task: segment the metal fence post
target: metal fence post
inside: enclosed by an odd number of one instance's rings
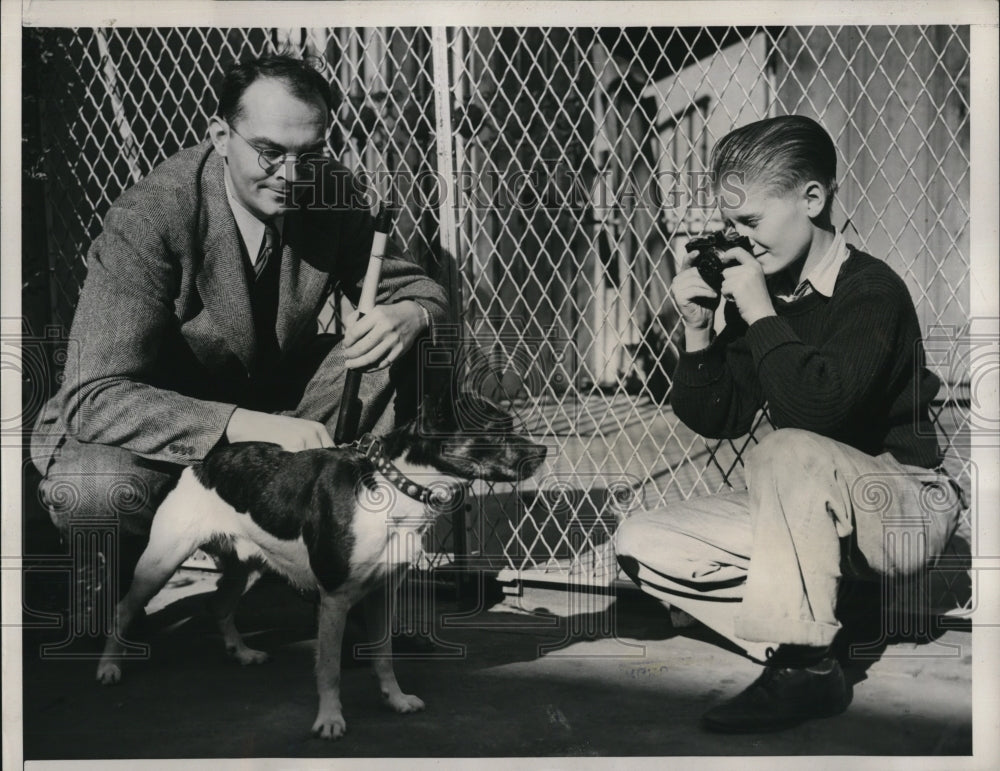
[[[456,212],[457,201],[451,197],[458,194],[454,187],[455,179],[453,150],[454,142],[451,109],[451,86],[449,72],[447,27],[433,27],[431,40],[432,50],[436,137],[435,141],[438,181],[444,188],[439,190],[438,205],[440,228],[440,245],[443,259],[448,266],[448,287],[452,308],[458,318],[461,306],[461,292],[460,275],[457,269],[458,247]]]
[[[453,322],[461,323],[461,274],[458,268],[458,241],[456,213],[458,191],[455,178],[453,150],[454,142],[451,109],[451,82],[449,74],[449,55],[447,27],[433,27],[431,36],[436,136],[435,140],[438,182],[438,203],[441,262],[447,266],[446,276]],[[469,554],[466,528],[465,507],[455,507],[452,518],[452,532],[456,578],[456,590],[460,598],[464,595]]]

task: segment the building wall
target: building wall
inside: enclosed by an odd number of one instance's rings
[[[962,325],[968,321],[969,299],[969,96],[968,29],[902,27],[846,28],[832,31],[826,28],[787,32],[778,39],[773,60],[779,112],[806,114],[820,121],[835,139],[840,155],[840,186],[834,224],[844,227],[849,241],[886,261],[903,276],[915,300],[925,335],[937,324]]]

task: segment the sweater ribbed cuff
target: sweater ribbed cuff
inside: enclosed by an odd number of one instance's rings
[[[710,385],[725,375],[725,361],[724,354],[717,349],[714,342],[706,348],[695,352],[681,352],[674,375],[675,382],[688,387],[702,387]]]

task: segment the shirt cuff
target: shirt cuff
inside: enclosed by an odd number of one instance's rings
[[[425,330],[429,336],[432,330],[432,320],[431,315],[428,309],[418,302],[417,304],[421,311],[425,326]]]

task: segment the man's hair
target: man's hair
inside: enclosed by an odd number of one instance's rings
[[[294,96],[302,101],[322,103],[325,108],[324,115],[328,117],[333,107],[330,85],[318,71],[302,60],[282,54],[264,56],[235,64],[225,75],[220,88],[218,115],[232,125],[242,114],[242,97],[248,87],[259,79],[270,78],[282,81]]]
[[[710,166],[715,186],[717,190],[726,175],[736,173],[745,188],[760,184],[772,193],[786,193],[806,182],[814,180],[822,184],[827,191],[827,212],[837,188],[836,177],[837,161],[835,144],[824,128],[814,120],[801,115],[789,115],[758,121],[734,130],[719,140],[712,152]]]

